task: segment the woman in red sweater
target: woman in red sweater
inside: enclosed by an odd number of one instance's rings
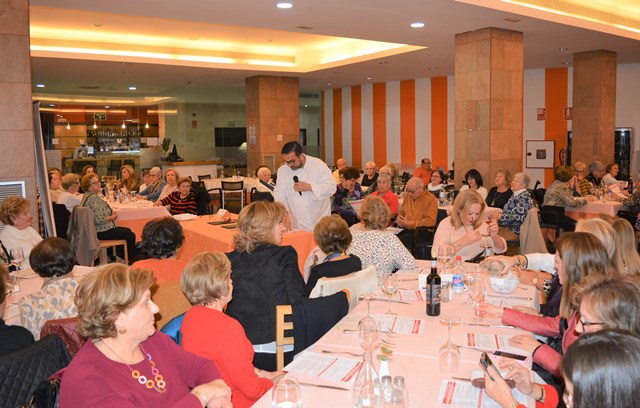
[[[169,211],[171,215],[186,214],[186,213],[193,214],[197,214],[197,205],[195,195],[191,190],[192,183],[191,179],[187,177],[184,177],[178,180],[178,191],[174,191],[166,197],[153,203],[156,206],[169,206]]]
[[[245,331],[238,321],[224,314],[223,309],[232,298],[233,284],[231,278],[231,263],[222,252],[204,252],[195,256],[186,266],[181,278],[181,288],[193,306],[186,314],[181,327],[182,339],[182,346],[188,351],[213,361],[220,371],[222,377],[232,390],[232,403],[235,408],[249,407],[272,387],[272,378],[282,373],[265,371],[254,368],[252,364],[254,353],[252,345],[245,335]]]

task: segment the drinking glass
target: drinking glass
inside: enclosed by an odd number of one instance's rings
[[[469,289],[469,295],[470,299],[474,302],[474,320],[478,321],[481,320],[481,314],[479,308],[480,303],[484,301],[486,293],[486,287],[484,279],[477,277],[474,283],[472,283]]]
[[[370,308],[371,300],[376,298],[375,293],[371,292],[370,293],[366,293],[361,295],[360,298],[365,301],[367,302],[367,315],[365,316],[369,317],[370,315]]]
[[[464,284],[465,299],[464,303],[468,303],[469,291],[470,286],[474,283],[477,278],[477,272],[476,265],[472,264],[468,264],[464,266],[463,282]]]
[[[364,316],[359,322],[359,342],[362,349],[367,353],[371,353],[379,348],[381,341],[378,324],[376,320],[369,316]]]
[[[443,245],[438,248],[438,262],[441,263],[443,268],[446,268],[451,260],[452,253],[451,248],[447,245]]]
[[[272,396],[272,408],[302,408],[302,396],[300,387],[297,379],[289,374],[281,377],[273,387]]]
[[[388,307],[387,314],[396,314],[391,311],[391,300],[393,296],[397,293],[398,289],[398,283],[397,274],[392,273],[385,276],[382,285],[382,290],[388,300]]]
[[[353,395],[353,406],[359,408],[372,407],[380,407],[381,397],[381,391],[379,378],[372,359],[372,354],[381,345],[381,340],[377,321],[371,317],[365,316],[359,322],[359,335],[360,345],[364,352],[362,364],[354,382]]]
[[[23,264],[25,260],[24,253],[22,248],[13,248],[10,250],[11,264],[15,266],[16,266],[17,270],[20,270],[20,268]]]
[[[440,371],[453,374],[457,373],[460,356],[459,347],[451,341],[452,326],[460,323],[460,319],[458,316],[448,315],[444,315],[440,318],[440,322],[448,325],[448,339],[446,343],[439,348],[439,363]]]

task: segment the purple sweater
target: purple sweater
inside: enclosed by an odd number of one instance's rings
[[[150,354],[166,383],[166,392],[160,393],[153,389],[148,389],[132,377],[129,368],[124,364],[113,361],[104,356],[95,346],[92,341],[87,341],[64,372],[60,392],[60,407],[150,407],[186,407],[201,408],[202,404],[196,395],[189,392],[193,387],[220,378],[220,373],[211,361],[187,352],[178,346],[165,333],[157,332],[141,344],[145,351]],[[138,370],[148,378],[152,378],[150,361],[146,360],[130,366]]]

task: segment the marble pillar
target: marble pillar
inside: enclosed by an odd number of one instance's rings
[[[456,178],[457,188],[461,184],[464,174],[468,169],[475,168],[481,173],[487,190],[492,186],[496,170],[502,168],[514,173],[522,170],[523,134],[523,33],[495,28],[486,28],[480,30],[457,34],[455,40],[455,142],[454,155],[456,171],[461,176]]]

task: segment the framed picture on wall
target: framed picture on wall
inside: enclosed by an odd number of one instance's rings
[[[555,145],[555,141],[537,140],[531,140],[526,142],[526,168],[554,168]]]

